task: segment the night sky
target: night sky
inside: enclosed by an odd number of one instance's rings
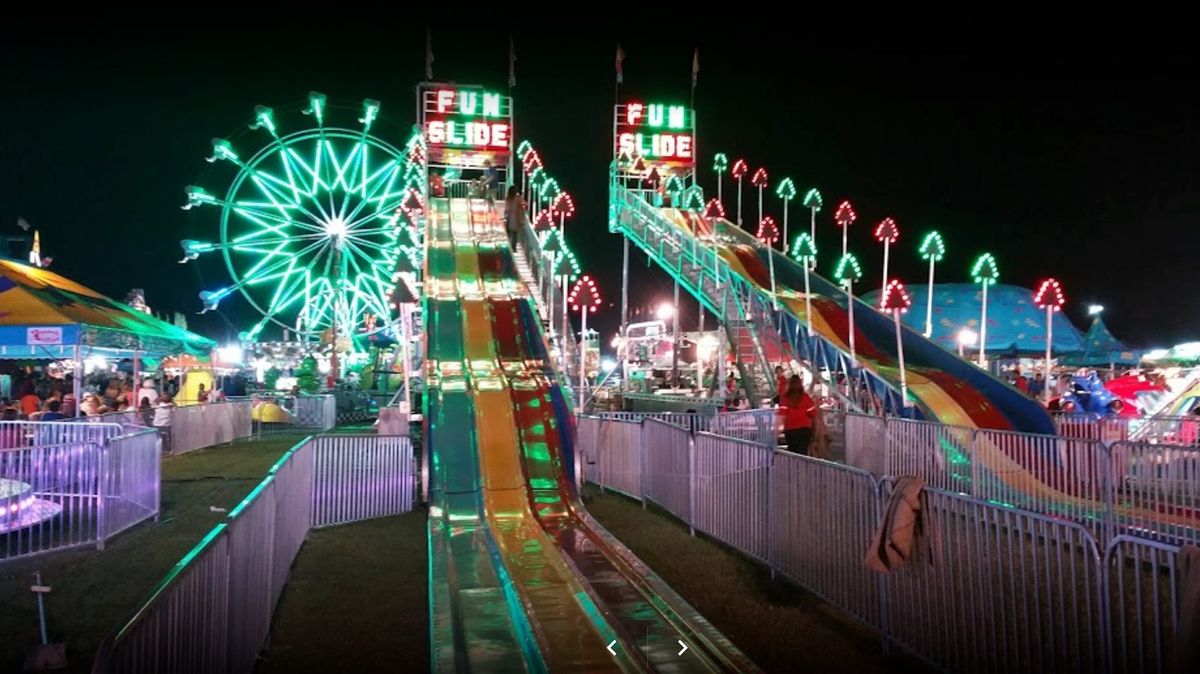
[[[692,47],[701,48],[701,74],[696,96],[702,185],[715,194],[711,155],[718,150],[768,168],[773,182],[790,175],[801,190],[819,186],[826,200],[817,235],[823,252],[840,246],[831,207],[848,197],[859,212],[850,247],[863,259],[868,279],[877,279],[882,253],[869,231],[884,215],[894,217],[902,230],[892,267],[900,278],[919,284],[925,272],[915,250],[921,234],[936,227],[947,237],[948,257],[938,271],[941,281],[963,281],[976,254],[991,250],[1000,262],[1001,281],[1031,287],[1048,274],[1064,282],[1071,317],[1086,330],[1085,304],[1100,302],[1113,333],[1137,346],[1163,346],[1200,337],[1200,295],[1196,291],[1196,251],[1200,249],[1200,127],[1191,60],[1167,55],[1041,54],[1018,48],[977,53],[899,53],[906,41],[857,40],[852,46],[810,40],[803,31],[767,37],[706,31],[635,31],[617,26],[562,30],[524,24],[450,27],[433,20],[435,77],[503,89],[507,74],[507,37],[513,34],[518,55],[515,105],[518,136],[536,144],[550,173],[575,196],[579,214],[568,226],[568,239],[613,304],[599,320],[606,333],[619,321],[620,239],[606,231],[607,165],[610,159],[615,45],[620,40],[627,54],[622,98],[688,102]],[[223,193],[225,177],[206,174],[210,137],[234,135],[249,122],[256,103],[284,108],[318,89],[332,101],[356,105],[365,97],[379,99],[398,144],[414,120],[413,86],[423,76],[424,24],[355,30],[175,29],[23,32],[0,51],[0,234],[15,234],[18,214],[40,230],[54,269],[119,299],[132,287],[144,287],[153,309],[186,311],[193,330],[228,339],[258,318],[240,299],[225,300],[220,313],[197,316],[197,291],[227,282],[219,266],[178,265],[180,238],[216,239],[217,210],[182,211],[183,187],[194,182]],[[634,304],[648,306],[670,297],[669,278],[634,255]],[[747,185],[746,220],[755,219],[755,198]],[[780,201],[768,196],[766,211],[781,220]],[[797,203],[792,222],[808,221]],[[726,182],[726,210],[735,206]],[[871,53],[871,42],[891,53]]]

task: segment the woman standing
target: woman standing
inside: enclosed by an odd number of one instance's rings
[[[800,375],[792,375],[788,381],[787,389],[781,397],[779,413],[782,421],[787,450],[802,455],[808,455],[809,447],[813,437],[813,416],[816,410],[814,401],[804,389]]]

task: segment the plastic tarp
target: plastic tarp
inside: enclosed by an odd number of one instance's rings
[[[1083,366],[1100,367],[1112,365],[1123,365],[1130,366],[1137,365],[1141,358],[1141,352],[1130,348],[1112,335],[1101,318],[1096,316],[1084,338],[1085,348],[1083,352],[1063,359],[1065,364],[1076,366]]]
[[[1021,354],[1044,354],[1046,337],[1045,312],[1033,304],[1033,290],[1012,285],[996,284],[988,288],[987,351],[990,355]],[[934,298],[932,315],[933,331],[932,340],[951,350],[956,350],[958,334],[964,327],[979,334],[982,303],[982,289],[979,284],[934,284]],[[1053,350],[1055,354],[1081,353],[1085,348],[1083,335],[1060,311],[1053,314]],[[903,323],[919,332],[924,332],[928,284],[921,283],[907,286],[913,304],[902,316]],[[878,305],[879,290],[864,293],[863,301]],[[977,345],[969,348],[976,351]]]
[[[121,357],[139,351],[149,356],[183,353],[206,354],[215,346],[215,342],[120,303],[54,272],[8,260],[0,260],[0,358],[73,358],[73,348],[77,343],[89,354]]]

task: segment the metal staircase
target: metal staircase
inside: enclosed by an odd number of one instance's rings
[[[726,263],[712,248],[714,238],[723,245],[746,242],[747,235],[731,223],[719,219],[707,222],[685,212],[659,208],[646,199],[657,199],[656,193],[629,189],[614,178],[610,183],[610,230],[625,235],[721,320],[727,335],[732,357],[751,405],[759,406],[775,395],[774,365],[800,356],[802,364],[838,399],[845,409],[859,411],[863,407],[843,391],[844,384],[864,375],[863,370],[854,370],[846,357],[818,336],[810,339],[798,332],[795,318],[773,308],[769,294],[730,270]],[[675,216],[686,219],[697,236],[668,219]],[[891,387],[881,380],[870,382],[875,386]]]

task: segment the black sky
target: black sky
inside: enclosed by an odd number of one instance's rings
[[[575,196],[579,211],[567,237],[614,304],[602,319],[604,327],[616,326],[621,240],[605,231],[606,167],[610,157],[615,43],[620,40],[627,52],[625,97],[687,102],[693,45],[701,48],[701,74],[696,96],[704,187],[712,191],[711,154],[719,150],[768,168],[773,180],[788,174],[803,188],[818,186],[829,204],[848,197],[861,217],[850,236],[872,279],[878,277],[881,252],[868,234],[883,216],[894,216],[902,231],[894,267],[900,277],[918,283],[924,273],[914,251],[921,232],[942,229],[950,251],[939,278],[960,281],[977,252],[995,252],[1004,282],[1031,286],[1048,274],[1062,279],[1077,325],[1087,302],[1101,302],[1112,331],[1138,346],[1160,346],[1200,337],[1200,297],[1195,290],[1196,252],[1200,247],[1200,135],[1192,58],[1160,54],[1079,50],[1039,53],[1004,39],[979,52],[933,53],[929,41],[810,40],[802,29],[765,37],[751,32],[636,30],[619,26],[477,25],[431,21],[437,78],[504,87],[508,34],[514,35],[518,56],[515,104],[518,135],[536,143],[551,174]],[[18,214],[39,228],[57,270],[119,299],[130,287],[144,287],[155,309],[196,312],[198,290],[223,284],[220,269],[177,265],[180,238],[216,238],[216,212],[180,211],[184,185],[204,180],[210,139],[243,129],[257,103],[283,108],[316,89],[347,104],[377,97],[400,135],[413,121],[413,85],[423,76],[424,24],[316,31],[312,30],[131,28],[75,34],[70,30],[29,31],[0,51],[0,234],[14,233]],[[191,327],[223,339],[249,326],[255,318],[241,302],[228,301],[219,316],[191,317]],[[670,297],[670,281],[634,256],[641,305]],[[838,247],[829,209],[818,223],[823,250]],[[780,219],[779,201],[769,197],[767,212]],[[753,219],[754,199],[747,190],[747,220]]]

